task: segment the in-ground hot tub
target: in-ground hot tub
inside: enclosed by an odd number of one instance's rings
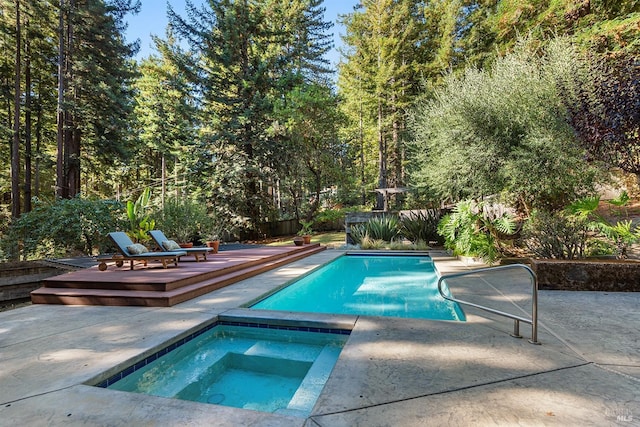
[[[127,368],[96,386],[105,388],[242,408],[305,417],[309,415],[333,368],[348,337],[349,331],[317,328],[300,328],[258,324],[226,322],[215,324],[169,346]]]

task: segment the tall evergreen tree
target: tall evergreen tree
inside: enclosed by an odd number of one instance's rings
[[[168,191],[167,186],[171,182],[170,177],[183,177],[182,173],[192,164],[191,157],[195,155],[194,149],[197,138],[198,127],[196,102],[187,80],[170,59],[176,49],[174,38],[168,33],[166,42],[154,37],[159,56],[153,55],[142,61],[139,67],[140,76],[135,85],[136,93],[136,104],[133,115],[137,118],[138,135],[142,144],[137,150],[139,154],[130,166],[148,171],[150,180],[161,180],[161,193],[163,202]],[[189,182],[195,186],[203,185],[196,176],[190,176]],[[178,188],[174,186],[173,190],[177,192]]]
[[[21,210],[20,173],[20,140],[21,98],[22,98],[21,85],[22,76],[21,67],[22,39],[21,4],[20,0],[16,0],[15,5],[15,43],[14,82],[14,111],[13,134],[11,149],[11,182],[12,218],[19,218]]]
[[[24,200],[24,211],[31,211],[31,199],[34,188],[32,178],[35,173],[36,196],[39,189],[39,162],[46,157],[46,152],[41,151],[41,144],[46,133],[43,110],[51,107],[51,81],[55,73],[51,66],[56,60],[52,42],[54,35],[50,24],[53,12],[49,4],[45,0],[19,1],[0,0],[0,82],[3,113],[0,120],[0,133],[2,140],[8,142],[7,157],[1,148],[0,153],[8,162],[0,164],[0,176],[7,177],[11,175],[13,199],[12,209],[15,216],[22,211],[19,200]],[[0,177],[0,193],[5,191],[6,187]],[[31,147],[33,138],[36,142],[35,149]],[[35,157],[35,168],[32,161]]]
[[[306,79],[316,78],[324,72],[322,56],[328,48],[319,15],[322,11],[317,0],[293,0],[282,2],[268,0],[211,0],[204,8],[197,8],[187,2],[187,20],[169,9],[170,20],[176,34],[187,39],[191,48],[191,55],[175,55],[174,60],[181,65],[197,86],[202,114],[202,126],[203,149],[209,153],[210,163],[201,165],[202,170],[210,177],[213,202],[231,217],[252,229],[274,214],[273,196],[268,193],[274,182],[273,156],[279,155],[277,142],[269,133],[274,117],[274,100],[284,97],[291,89]]]
[[[116,0],[109,2],[98,0],[60,0],[59,39],[59,102],[58,125],[57,196],[62,197],[72,197],[80,192],[80,183],[82,148],[86,154],[85,160],[109,161],[114,156],[123,156],[128,151],[125,146],[130,131],[128,121],[132,106],[131,80],[136,74],[130,59],[137,48],[137,44],[125,44],[123,36],[125,26],[123,18],[127,13],[136,12],[140,6],[139,0]],[[96,164],[89,162],[86,170],[91,170]]]
[[[407,113],[420,90],[430,43],[424,41],[426,20],[423,5],[403,0],[369,0],[362,2],[362,7],[345,17],[347,50],[345,54],[345,62],[341,65],[339,84],[341,93],[350,105],[357,104],[358,108],[349,108],[352,121],[360,128],[366,124],[375,126],[377,165],[377,188],[401,187],[405,184],[404,171],[404,148]],[[376,200],[376,207],[381,210],[384,206],[384,200],[381,193]],[[363,130],[357,134],[364,136],[373,132]]]
[[[275,113],[278,118],[272,130],[275,137],[282,136],[279,140],[280,151],[288,154],[286,159],[280,156],[274,158],[285,161],[273,167],[279,172],[278,184],[290,197],[290,204],[280,202],[283,212],[291,213],[297,219],[311,220],[320,207],[321,197],[323,189],[342,182],[342,168],[345,163],[345,153],[338,136],[338,128],[343,120],[337,105],[338,99],[328,86],[317,83],[310,83],[295,88],[276,104]],[[279,201],[285,197],[278,197]]]

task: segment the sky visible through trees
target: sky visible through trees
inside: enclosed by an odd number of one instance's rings
[[[165,28],[168,23],[166,9],[163,2],[161,7],[158,0],[143,0],[140,11],[137,15],[129,16],[127,20],[128,24],[126,35],[128,41],[134,41],[140,38],[140,50],[136,57],[140,58],[148,57],[153,51],[153,44],[149,34],[163,36]],[[344,35],[344,27],[339,23],[338,16],[352,12],[354,7],[360,2],[357,0],[325,0],[322,6],[326,8],[325,16],[325,20],[335,23],[332,31],[334,34],[333,39],[335,47],[326,55],[333,65],[337,65],[340,57],[338,49],[342,44],[340,34]],[[183,13],[185,2],[182,0],[173,0],[168,2],[175,8],[178,13]],[[194,0],[193,3],[197,5],[201,4],[206,0]]]

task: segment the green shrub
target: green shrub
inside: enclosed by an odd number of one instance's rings
[[[5,238],[2,242],[3,251],[8,258],[36,259],[50,257],[68,256],[79,252],[89,255],[99,252],[103,252],[111,247],[111,243],[108,239],[107,234],[112,231],[125,228],[125,206],[119,202],[107,200],[94,200],[77,197],[72,199],[60,199],[51,204],[36,200],[35,207],[32,211],[22,214],[10,227]]]
[[[444,244],[444,239],[438,233],[438,224],[444,214],[441,209],[429,209],[427,210],[413,211],[401,219],[400,224],[401,234],[407,239],[414,243],[420,241],[426,242],[435,241],[439,244]]]
[[[593,257],[606,256],[616,255],[618,249],[615,245],[610,243],[609,241],[605,239],[594,238],[588,240],[587,243],[586,255],[589,257]]]
[[[616,254],[617,258],[626,258],[628,249],[632,245],[640,241],[640,226],[634,227],[631,219],[622,220],[618,220],[614,223],[597,213],[600,202],[600,197],[588,197],[575,201],[565,210],[570,214],[578,217],[587,222],[587,227],[592,231],[597,232],[612,243],[616,248]],[[615,199],[610,202],[616,206],[621,207],[626,206],[630,199],[624,191],[619,198]]]
[[[445,238],[445,246],[449,249],[453,250],[455,254],[474,257],[479,257],[489,264],[493,263],[501,254],[501,239],[505,236],[513,235],[516,225],[515,218],[509,213],[505,211],[494,211],[485,203],[468,200],[458,203],[450,214],[444,216],[438,226],[438,233]]]
[[[478,69],[470,67],[461,75],[449,75],[434,95],[417,104],[412,121],[415,137],[409,151],[412,159],[412,180],[419,189],[428,189],[442,199],[478,198],[483,195],[505,193],[518,203],[521,211],[528,212],[536,208],[561,209],[576,196],[592,189],[598,173],[597,164],[586,160],[585,152],[568,122],[566,109],[558,91],[557,80],[571,79],[575,48],[566,40],[558,40],[544,52],[537,49],[538,45],[527,41],[519,43],[511,53],[497,59],[491,68]]]
[[[208,217],[204,204],[188,199],[178,199],[172,198],[166,202],[163,209],[155,213],[157,228],[163,231],[168,238],[174,239],[180,243],[193,242],[202,232],[207,233],[207,223],[214,220]]]
[[[587,220],[578,216],[562,212],[534,211],[525,225],[523,235],[523,241],[526,247],[536,256],[541,258],[564,259],[574,259],[584,257],[589,237],[589,226]]]
[[[317,230],[322,231],[326,231],[341,230],[344,221],[345,215],[345,209],[326,209],[321,211],[315,216],[314,225]]]

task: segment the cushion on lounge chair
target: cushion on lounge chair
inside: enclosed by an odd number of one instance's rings
[[[205,247],[181,248],[177,245],[175,241],[169,239],[165,235],[161,230],[153,230],[148,233],[153,239],[161,250],[183,251],[190,255],[193,255],[198,262],[200,255],[205,261],[207,253],[213,251],[213,248]],[[167,245],[172,243],[176,245],[176,249],[170,249]]]
[[[143,245],[139,244],[135,244],[125,232],[110,232],[108,235],[116,246],[121,255],[121,259],[130,261],[130,269],[133,270],[134,260],[143,260],[145,266],[148,260],[156,260],[162,262],[163,268],[167,268],[169,262],[171,262],[177,266],[179,258],[188,254],[184,251],[151,252]]]
[[[147,249],[144,245],[137,243],[132,245],[127,246],[127,250],[128,250],[130,254],[134,255],[143,254],[149,252],[148,247]]]
[[[173,240],[166,240],[162,242],[162,246],[165,250],[169,251],[176,250],[180,250],[181,248],[179,244]]]

